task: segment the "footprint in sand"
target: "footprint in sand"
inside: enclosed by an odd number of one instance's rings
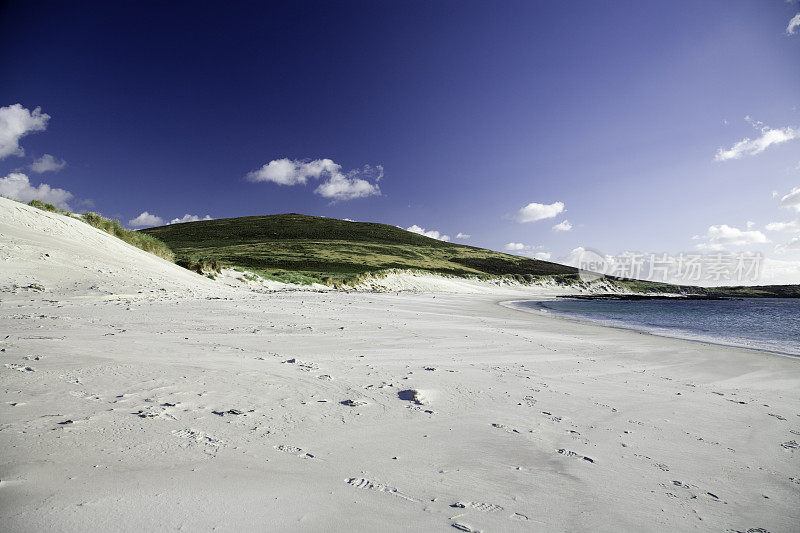
[[[11,363],[6,363],[5,366],[7,368],[21,372],[34,372],[35,370],[34,368],[27,366]]]
[[[458,501],[450,506],[454,508],[468,509],[472,509],[477,510],[483,512],[496,512],[504,510],[501,506],[492,504],[480,502],[464,502]]]
[[[595,463],[595,460],[589,457],[570,450],[564,449],[563,448],[556,451],[560,454],[569,457],[579,458],[590,463]]]
[[[276,448],[275,449],[295,456],[304,459],[312,459],[316,457],[313,454],[306,452],[302,449],[294,446],[286,445],[277,445],[273,447]]]
[[[307,371],[318,370],[319,367],[313,363],[304,362],[300,361],[295,358],[291,358],[282,362],[285,364],[293,364],[297,366],[300,370]]]
[[[429,403],[429,399],[423,391],[415,389],[408,389],[397,392],[397,394],[399,399],[412,402],[417,405],[424,405]]]
[[[553,415],[552,413],[546,411],[542,411],[542,414],[549,418],[551,420],[555,422],[560,422],[562,421],[562,417]]]
[[[346,483],[351,486],[362,489],[373,490],[393,495],[409,501],[416,502],[417,500],[410,496],[403,493],[397,489],[381,483],[376,482],[363,478],[357,478],[353,477],[345,480]]]
[[[520,431],[516,429],[510,427],[501,423],[492,423],[491,426],[497,429],[500,429],[508,433],[511,433],[520,434]]]
[[[175,406],[177,404],[172,404],[167,402],[160,405],[149,405],[133,413],[134,414],[141,418],[157,418],[164,417],[172,420],[176,420],[176,418],[168,412],[168,409]]]
[[[537,400],[532,396],[525,396],[522,403],[520,404],[523,404],[529,407],[533,407],[537,402]]]
[[[220,439],[214,437],[201,431],[192,429],[185,429],[171,432],[177,437],[188,440],[193,443],[203,445],[206,449],[206,454],[211,451],[216,452],[221,447],[225,446],[226,442]]]
[[[340,404],[350,407],[357,407],[364,406],[368,404],[369,403],[363,400],[359,400],[347,399],[348,400],[341,401]]]

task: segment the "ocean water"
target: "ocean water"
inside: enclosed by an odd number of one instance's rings
[[[775,299],[714,300],[560,300],[540,302],[529,301],[519,303],[525,307],[606,324],[626,327],[655,334],[727,345],[745,347],[796,356],[800,356],[800,299]]]

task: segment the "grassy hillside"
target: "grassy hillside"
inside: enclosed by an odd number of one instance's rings
[[[297,283],[320,282],[334,284],[354,280],[363,274],[389,269],[413,269],[460,276],[512,276],[521,281],[532,281],[539,276],[552,276],[565,283],[578,280],[577,269],[562,265],[429,238],[386,224],[355,222],[296,214],[283,214],[191,222],[147,229],[140,232],[166,243],[175,253],[178,263],[203,273],[205,265],[211,265],[210,271],[224,266],[246,269],[268,278]],[[800,297],[800,285],[748,287],[728,287],[706,288],[644,281],[609,278],[621,286],[637,293],[661,293],[703,295],[711,297]]]
[[[244,268],[265,276],[281,280],[339,282],[354,279],[361,274],[388,269],[414,269],[463,276],[498,275],[516,275],[530,279],[535,276],[552,275],[575,277],[577,270],[571,267],[432,239],[385,224],[355,222],[296,214],[283,214],[192,222],[147,229],[141,231],[166,243],[176,254],[179,260],[198,261],[215,259],[223,265]]]
[[[705,293],[711,296],[718,297],[758,298],[800,298],[800,285],[779,285],[745,286],[715,287],[705,289]]]

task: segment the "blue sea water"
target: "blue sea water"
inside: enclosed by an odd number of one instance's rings
[[[542,310],[558,315],[568,316],[610,325],[621,326],[656,334],[728,345],[752,348],[796,356],[800,356],[800,299],[777,299],[712,300],[564,300],[520,302],[525,307]]]

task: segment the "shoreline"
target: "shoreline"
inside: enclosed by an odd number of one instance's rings
[[[696,343],[704,345],[735,349],[788,358],[800,361],[800,354],[795,354],[762,348],[731,343],[719,342],[708,339],[694,338],[677,335],[671,335],[666,332],[662,333],[630,325],[605,322],[577,316],[573,316],[566,313],[556,313],[544,308],[539,312],[535,309],[512,305],[523,302],[534,302],[557,301],[558,298],[552,298],[532,298],[508,300],[498,300],[497,304],[504,307],[536,316],[541,316],[553,319],[566,320],[580,324],[610,328],[648,335],[660,338]]]

